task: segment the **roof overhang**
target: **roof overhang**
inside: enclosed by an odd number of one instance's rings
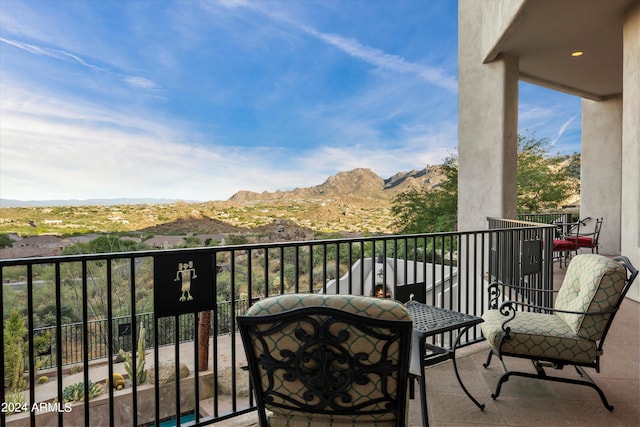
[[[623,20],[625,15],[639,0],[526,0],[511,21],[509,25],[485,58],[485,62],[491,62],[501,54],[509,54],[519,58],[520,80],[594,100],[602,100],[622,94],[623,58]],[[575,57],[570,54],[576,51],[585,52],[582,56]]]

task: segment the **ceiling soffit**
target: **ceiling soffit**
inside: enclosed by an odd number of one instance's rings
[[[639,0],[529,0],[523,4],[507,29],[486,58],[486,62],[490,62],[503,53],[519,57],[520,79],[529,82],[593,100],[603,100],[622,93],[622,60],[623,56],[622,29],[624,14]],[[573,51],[583,51],[584,55],[577,57],[570,56]]]

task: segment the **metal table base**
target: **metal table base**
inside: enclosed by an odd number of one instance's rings
[[[423,304],[412,300],[405,304],[414,323],[413,346],[410,373],[411,377],[419,382],[421,398],[423,425],[428,427],[428,412],[426,390],[425,367],[451,359],[457,380],[465,393],[479,409],[484,410],[485,405],[481,403],[472,396],[463,383],[458,371],[455,355],[461,336],[471,327],[483,322],[482,318],[446,309]],[[426,342],[427,338],[443,333],[452,331],[458,331],[454,344],[450,349],[434,345]],[[413,397],[413,380],[411,386],[411,394]]]

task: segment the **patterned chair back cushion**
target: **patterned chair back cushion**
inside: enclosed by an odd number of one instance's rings
[[[625,268],[620,263],[603,256],[595,254],[580,254],[573,258],[568,267],[564,281],[557,296],[555,307],[561,310],[595,312],[608,310],[615,307],[619,300],[627,277]],[[611,314],[591,316],[563,313],[556,313],[577,335],[583,338],[595,341],[601,338]]]
[[[371,318],[391,320],[411,320],[406,308],[401,304],[391,299],[348,295],[297,294],[288,294],[284,295],[271,297],[259,301],[250,307],[246,315],[258,316],[278,313],[296,308],[321,306],[339,309],[352,313],[362,315]]]
[[[265,407],[270,411],[269,426],[315,425],[322,426],[349,426],[353,425],[394,426],[399,414],[386,408],[390,398],[398,399],[398,366],[404,363],[408,369],[411,334],[411,318],[403,305],[390,299],[343,295],[289,294],[260,300],[248,310],[246,316],[265,316],[283,313],[298,309],[323,307],[366,317],[371,320],[365,328],[345,321],[311,311],[279,330],[278,322],[261,324],[251,338],[253,355],[258,361],[257,365],[263,389],[268,391],[267,395],[271,402],[265,402]],[[346,378],[361,378],[347,381],[349,386],[337,385],[340,391],[333,400],[339,402],[337,412],[322,403],[323,397],[315,397],[297,375],[298,371],[305,371],[309,377],[316,375],[333,377],[337,384]],[[403,353],[399,341],[388,341],[389,329],[385,324],[398,320],[405,321],[407,342]],[[304,359],[311,354],[310,359],[298,364],[295,375],[288,376],[287,369],[272,360],[290,358]],[[314,342],[323,342],[327,333],[333,335],[343,334],[347,337],[336,353],[334,345],[314,347]],[[394,366],[386,375],[362,373],[362,367],[382,364]],[[317,405],[319,414],[292,409],[297,405],[296,400],[310,406]],[[350,362],[339,361],[335,358],[338,353],[354,355],[357,362],[349,367]],[[403,411],[406,417],[406,377],[399,382],[404,384]],[[352,377],[347,371],[356,367],[361,372]],[[299,352],[300,347],[307,347],[302,357]],[[363,411],[378,412],[363,415]],[[385,320],[376,324],[374,319]],[[271,373],[265,370],[272,365]],[[347,394],[348,400],[342,400]]]

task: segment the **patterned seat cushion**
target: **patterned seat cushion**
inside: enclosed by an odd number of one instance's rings
[[[555,315],[527,312],[518,312],[516,317],[508,324],[511,330],[509,339],[502,342],[501,352],[530,356],[534,358],[547,358],[588,363],[594,361],[597,355],[597,347],[595,342],[576,335],[573,331],[562,319]],[[496,353],[500,345],[500,340],[504,334],[501,326],[507,318],[497,310],[489,310],[483,316],[484,322],[480,325],[483,333],[489,345]]]
[[[305,413],[298,410],[294,411],[266,404],[270,426],[329,426],[336,427],[360,425],[384,427],[395,425],[396,414],[385,409],[383,400],[372,405],[368,403],[377,398],[383,399],[383,388],[394,396],[398,378],[394,375],[385,379],[371,375],[367,384],[353,384],[349,391],[352,401],[345,404],[349,406],[368,405],[366,409],[383,410],[382,413],[358,417],[345,415]],[[396,300],[346,295],[289,294],[264,299],[256,303],[247,311],[247,315],[260,316],[278,313],[304,307],[329,307],[377,319],[410,321],[411,319],[405,307]],[[384,354],[384,345],[368,332],[352,326],[346,326],[349,336],[347,345],[349,353],[367,355],[361,362],[370,364],[387,363],[399,364],[400,352],[397,343],[387,349],[388,353]],[[266,353],[277,353],[298,348],[301,345],[295,330],[302,328],[313,334],[307,323],[299,322],[291,325],[277,334],[262,334],[267,346]],[[274,371],[274,388],[284,396],[291,395],[302,395],[306,389],[300,381],[284,378],[279,371]],[[259,341],[254,341],[254,350],[257,357],[264,352]],[[345,324],[339,323],[332,326],[336,332],[345,328]],[[322,324],[327,319],[319,315],[314,315]],[[262,375],[263,381],[269,381],[267,374],[263,370]],[[330,369],[340,369],[333,361]],[[271,327],[266,325],[259,328],[266,331]],[[312,399],[308,404],[315,404]],[[312,372],[317,369],[311,366]]]

